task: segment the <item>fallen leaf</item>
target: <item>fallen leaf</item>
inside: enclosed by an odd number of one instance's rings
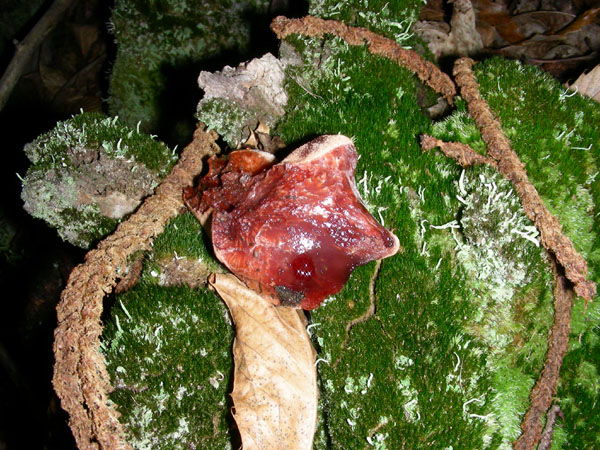
[[[595,8],[591,8],[586,11],[580,15],[572,22],[558,33],[557,34],[561,36],[565,36],[570,33],[577,32],[581,30],[588,25],[594,22],[596,18],[600,12],[600,6]]]
[[[559,11],[551,11],[541,10],[539,11],[532,11],[516,15],[512,17],[512,21],[519,26],[520,31],[524,36],[529,37],[535,34],[539,34],[544,33],[551,34],[563,28],[575,20],[575,15]]]
[[[298,450],[312,449],[313,437],[316,429],[318,392],[315,363],[315,353],[305,328],[306,322],[302,311],[284,307],[276,307],[248,288],[233,275],[215,274],[210,283],[228,306],[236,327],[236,337],[233,345],[234,363],[234,387],[231,395],[234,403],[234,417],[241,435],[244,450],[258,449],[263,450],[277,449]]]
[[[570,86],[570,88],[578,91],[582,95],[589,97],[598,102],[600,102],[600,65],[597,65],[592,71],[586,74],[581,74],[577,80]]]
[[[477,12],[477,18],[478,22],[487,24],[493,26],[500,37],[508,44],[514,44],[522,41],[525,37],[520,30],[518,24],[514,23],[506,5],[504,2],[495,2],[491,0],[477,0],[472,3]]]

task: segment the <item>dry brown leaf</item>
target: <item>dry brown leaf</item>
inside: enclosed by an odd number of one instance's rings
[[[558,35],[565,36],[570,33],[577,32],[581,30],[588,25],[594,22],[596,18],[600,13],[600,7],[596,7],[589,9],[580,15],[572,22],[566,27],[559,32]]]
[[[236,336],[233,347],[235,367],[234,374],[234,387],[231,395],[234,403],[234,417],[240,431],[244,450],[258,449],[263,450],[278,449],[297,450],[312,449],[313,437],[316,430],[318,393],[315,364],[315,353],[305,328],[306,322],[301,310],[274,306],[254,291],[249,289],[233,275],[215,274],[210,283],[228,306],[236,326]]]
[[[581,74],[577,80],[570,86],[571,89],[575,89],[582,95],[589,97],[598,102],[600,102],[600,65],[597,65],[592,71],[586,74]]]
[[[523,40],[525,37],[520,30],[518,24],[514,23],[505,2],[496,2],[492,0],[473,0],[473,5],[477,12],[477,19],[479,23],[484,23],[493,27],[501,38],[508,44],[514,44]]]

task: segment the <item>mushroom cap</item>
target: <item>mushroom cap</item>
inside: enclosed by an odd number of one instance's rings
[[[327,297],[340,291],[355,267],[395,254],[400,249],[397,237],[380,225],[364,206],[356,187],[354,176],[358,156],[352,140],[342,135],[329,135],[319,137],[297,149],[281,162],[244,180],[243,193],[232,208],[215,208],[212,221],[212,239],[216,256],[235,274],[274,303],[298,307],[309,310],[315,308]]]

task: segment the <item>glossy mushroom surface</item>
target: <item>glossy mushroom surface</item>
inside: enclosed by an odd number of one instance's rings
[[[299,307],[308,310],[318,307],[325,298],[340,291],[355,267],[395,254],[399,247],[398,238],[380,225],[363,205],[356,187],[354,176],[358,156],[351,139],[340,135],[329,135],[320,137],[298,148],[279,164],[272,165],[271,155],[251,150],[233,152],[228,162],[212,159],[209,172],[196,191],[187,191],[184,195],[187,204],[198,217],[213,209],[211,234],[216,256],[236,275],[275,304]]]

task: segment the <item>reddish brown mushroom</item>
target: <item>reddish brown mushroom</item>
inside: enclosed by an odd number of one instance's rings
[[[198,188],[188,190],[183,194],[188,206],[200,219],[213,208],[212,239],[216,256],[236,275],[275,304],[300,307],[308,310],[316,308],[324,298],[340,291],[355,267],[395,254],[400,246],[397,237],[381,226],[362,204],[355,182],[354,175],[358,155],[351,140],[341,134],[320,137],[298,148],[279,164],[273,165],[273,156],[256,150],[242,150],[231,154],[228,162],[215,158],[209,160],[209,173],[201,181]]]

